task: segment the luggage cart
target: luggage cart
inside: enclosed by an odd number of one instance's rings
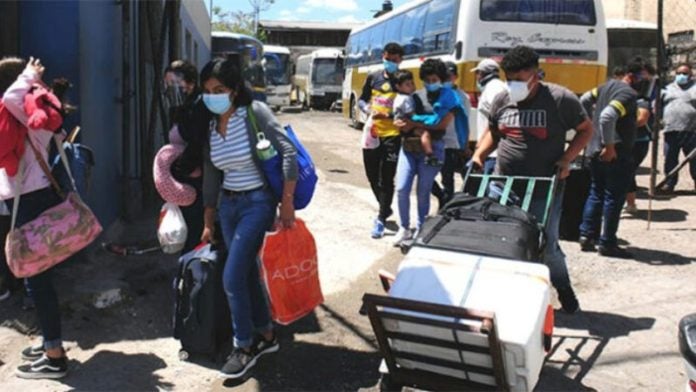
[[[382,355],[380,389],[385,390],[398,390],[405,385],[430,390],[519,390],[508,385],[503,347],[499,337],[496,315],[492,312],[381,295],[364,294],[362,311],[368,315]],[[474,174],[470,170],[465,177],[462,192],[472,196],[491,198],[504,205],[515,205],[529,213],[535,199],[544,199],[543,216],[536,216],[541,234],[549,221],[554,200],[562,184],[556,175],[549,177],[535,177]],[[548,304],[538,311],[543,319],[543,349],[549,350],[554,321],[553,308]],[[380,279],[385,292],[389,292],[395,277],[387,272],[380,270]],[[411,244],[416,249],[427,251],[417,244]],[[540,254],[545,244],[542,240]]]
[[[541,227],[545,228],[550,216],[552,206],[556,196],[563,182],[558,181],[556,174],[550,177],[535,177],[476,174],[469,170],[466,175],[462,189],[463,192],[476,197],[490,197],[493,193],[499,203],[505,205],[511,205],[515,204],[526,212],[530,212],[530,208],[535,197],[544,197],[546,201],[544,209],[544,213],[542,217],[536,217]],[[520,200],[518,195],[524,195]]]

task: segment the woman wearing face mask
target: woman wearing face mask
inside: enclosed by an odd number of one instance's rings
[[[252,100],[252,93],[246,86],[237,65],[232,60],[216,59],[207,64],[201,72],[201,79],[204,89],[203,99],[208,109],[216,115],[210,129],[208,142],[204,152],[204,176],[203,197],[205,208],[204,229],[201,240],[209,243],[213,238],[215,217],[217,212],[228,254],[223,274],[223,285],[231,311],[234,336],[234,349],[219,375],[224,378],[240,378],[254,365],[261,354],[278,351],[279,345],[274,333],[267,303],[260,282],[257,261],[257,256],[266,232],[274,223],[278,201],[268,186],[261,167],[261,161],[255,147],[257,138],[247,110],[253,111],[257,125],[282,159],[284,186],[279,215],[280,223],[285,227],[291,227],[295,219],[293,197],[297,174],[296,150],[269,108],[265,104]]]
[[[425,90],[418,91],[414,97],[416,104],[416,112],[423,117],[413,116],[421,121],[417,122],[412,119],[401,119],[394,122],[404,136],[429,132],[431,136],[433,155],[439,162],[443,162],[445,157],[443,136],[448,126],[455,118],[453,111],[444,113],[440,116],[434,115],[436,103],[444,94],[456,101],[455,93],[451,89],[443,88],[443,83],[449,79],[445,64],[441,60],[433,59],[428,59],[421,66],[419,75],[425,86]],[[407,151],[403,145],[399,153],[396,174],[396,187],[398,200],[400,227],[395,239],[394,246],[399,246],[413,238],[414,234],[410,226],[410,195],[414,180],[418,178],[416,188],[418,206],[416,232],[421,228],[430,209],[430,194],[436,175],[440,170],[440,166],[428,164],[425,153],[416,149]],[[435,116],[426,119],[427,115]]]
[[[175,60],[165,71],[166,96],[171,108],[171,121],[174,126],[170,132],[169,139],[173,143],[180,138],[186,145],[183,154],[174,163],[171,169],[173,177],[180,182],[192,186],[196,191],[196,200],[192,205],[180,207],[188,228],[188,236],[182,255],[192,250],[199,242],[203,226],[202,176],[200,175],[203,164],[203,149],[207,136],[207,132],[212,115],[203,102],[200,88],[198,86],[198,71],[194,65],[184,60]]]

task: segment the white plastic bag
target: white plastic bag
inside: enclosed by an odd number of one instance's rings
[[[373,122],[371,116],[366,122],[363,129],[361,140],[361,147],[364,149],[375,149],[380,146],[380,141],[378,137],[374,134],[372,129],[373,127]]]
[[[163,252],[169,254],[173,254],[181,251],[185,245],[188,233],[187,226],[182,213],[179,207],[172,203],[165,203],[160,212],[160,217],[158,229],[158,239]]]

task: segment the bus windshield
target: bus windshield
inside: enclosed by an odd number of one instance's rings
[[[656,64],[658,55],[658,35],[656,29],[634,29],[630,28],[624,29],[613,29],[611,28],[607,30],[608,34],[608,73],[611,73],[615,67],[627,64],[634,57],[639,56],[648,61],[652,64]]]
[[[313,66],[312,83],[319,85],[341,85],[343,80],[344,68],[343,59],[339,57],[340,58],[333,58],[315,59]]]
[[[596,25],[596,12],[593,0],[481,0],[480,18],[484,21],[500,21],[556,24],[571,25]]]
[[[290,56],[286,54],[275,53],[269,52],[264,53],[265,65],[264,65],[266,80],[269,85],[283,85],[290,84]]]

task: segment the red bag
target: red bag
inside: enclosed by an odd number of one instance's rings
[[[319,280],[316,245],[313,237],[302,220],[297,219],[293,228],[267,234],[260,255],[262,262],[261,275],[268,292],[273,320],[283,325],[287,325],[303,317],[311,312],[324,301]]]

